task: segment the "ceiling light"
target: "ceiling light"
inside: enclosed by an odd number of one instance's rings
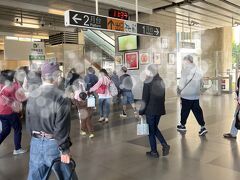
[[[5,38],[9,40],[18,40],[18,37],[10,36],[6,36]]]
[[[40,28],[39,25],[35,24],[21,23],[23,24],[15,23],[14,24],[15,26],[28,28],[32,28],[36,29]]]
[[[32,41],[31,38],[25,38],[19,37],[19,41],[23,41],[30,42]]]

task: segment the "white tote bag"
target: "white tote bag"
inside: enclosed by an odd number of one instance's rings
[[[87,102],[87,107],[92,107],[92,108],[96,107],[96,100],[94,96],[92,95],[88,97]]]
[[[149,135],[149,126],[146,122],[146,121],[142,116],[140,121],[137,125],[137,134],[138,136],[142,136]]]

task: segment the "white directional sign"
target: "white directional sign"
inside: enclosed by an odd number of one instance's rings
[[[127,19],[124,23],[124,32],[128,33],[132,33],[136,34],[137,32],[137,23],[132,21],[127,21]]]

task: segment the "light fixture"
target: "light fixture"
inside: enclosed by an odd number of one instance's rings
[[[9,40],[18,40],[18,37],[10,36],[6,36],[5,38]]]

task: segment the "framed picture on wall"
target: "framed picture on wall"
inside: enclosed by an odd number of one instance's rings
[[[161,47],[164,49],[168,49],[168,39],[166,38],[162,38],[161,41]]]
[[[137,52],[128,52],[126,53],[125,54],[125,63],[126,67],[130,70],[135,70],[139,69],[139,53]]]
[[[161,65],[161,54],[160,53],[156,53],[155,51],[153,58],[153,63],[159,65]]]
[[[116,55],[115,58],[115,64],[118,65],[123,65],[123,56],[121,55]]]
[[[139,55],[140,59],[141,60],[139,60],[141,65],[145,65],[150,63],[151,60],[149,59],[151,59],[150,52],[143,52],[145,51],[139,53],[141,54]]]
[[[175,65],[175,60],[176,62],[175,58],[175,54],[173,53],[169,53],[168,56],[168,64],[171,65]]]

